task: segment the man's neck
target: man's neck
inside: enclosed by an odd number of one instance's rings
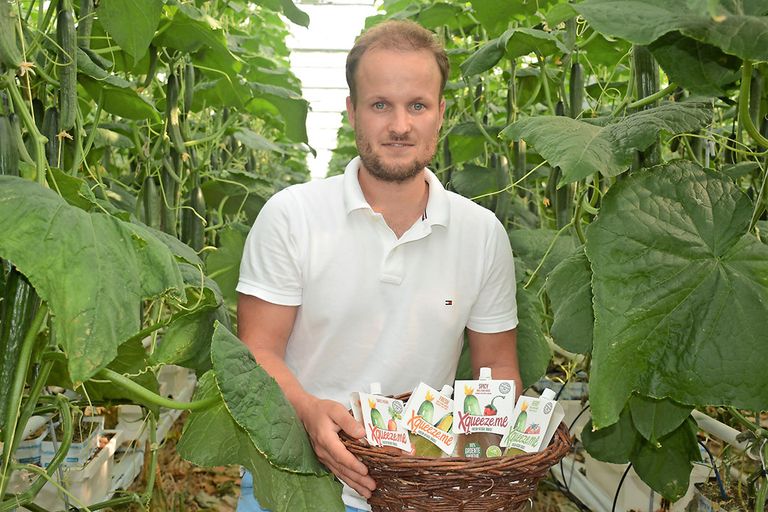
[[[398,238],[414,224],[425,213],[429,189],[425,174],[421,173],[408,180],[401,182],[391,182],[381,180],[373,176],[361,165],[358,175],[358,179],[365,199],[374,211],[381,214],[386,222]]]

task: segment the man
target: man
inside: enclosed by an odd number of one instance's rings
[[[351,92],[346,105],[360,155],[347,166],[344,175],[294,186],[277,193],[262,210],[249,235],[241,266],[238,312],[239,335],[261,365],[274,377],[304,424],[319,459],[345,484],[344,502],[352,510],[369,510],[365,501],[376,487],[365,466],[344,447],[337,434],[342,430],[354,438],[364,438],[364,430],[347,411],[350,392],[368,390],[370,382],[380,382],[386,395],[411,391],[421,380],[438,389],[453,382],[465,330],[469,338],[473,369],[490,366],[495,378],[513,378],[521,388],[516,352],[516,314],[514,268],[506,231],[491,212],[445,189],[426,167],[434,155],[445,108],[442,92],[449,72],[446,53],[430,32],[411,22],[390,20],[371,29],[358,39],[347,60],[347,80]],[[257,510],[246,476],[239,510]]]

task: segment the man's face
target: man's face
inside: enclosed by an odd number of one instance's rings
[[[376,49],[366,52],[360,59],[356,72],[356,103],[352,104],[351,99],[347,97],[347,108],[351,125],[355,130],[357,147],[364,167],[371,175],[384,181],[403,182],[417,175],[431,160],[434,155],[445,106],[440,96],[441,75],[435,57],[428,50],[406,51]]]

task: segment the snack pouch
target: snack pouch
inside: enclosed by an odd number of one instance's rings
[[[537,452],[548,445],[564,415],[562,408],[554,399],[555,395],[552,390],[547,389],[540,397],[521,396],[516,405],[513,417],[515,419],[502,441],[501,446],[508,448],[514,448],[529,453]]]
[[[422,382],[414,390],[405,406],[404,416],[406,428],[412,432],[426,439],[448,455],[452,454],[455,446],[457,437],[452,431],[453,417],[453,401],[450,397],[451,387],[447,385],[439,392]]]
[[[405,407],[401,400],[365,393],[359,393],[361,409],[367,440],[372,446],[394,447],[408,452],[412,451],[408,433],[402,422],[402,415]]]
[[[502,436],[508,432],[515,405],[515,382],[511,380],[491,380],[490,375],[490,368],[481,368],[480,380],[459,380],[455,381],[454,412],[454,432],[460,434],[484,432],[496,434]]]

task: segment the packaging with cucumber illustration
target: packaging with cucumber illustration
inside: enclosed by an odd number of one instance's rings
[[[502,436],[508,432],[515,404],[515,382],[511,380],[492,380],[491,368],[481,368],[479,380],[459,380],[455,381],[454,406],[454,432],[459,434],[454,455],[461,457],[477,458],[501,456],[502,452],[501,444]]]
[[[452,454],[456,443],[456,436],[452,431],[453,417],[453,401],[451,397],[453,389],[448,385],[443,386],[440,393],[425,383],[420,383],[411,395],[406,405],[404,414],[406,427],[411,432],[410,436],[413,454],[418,456],[435,457]]]
[[[351,409],[353,416],[358,422],[363,423],[362,406],[359,392],[353,392],[350,396],[350,401]],[[382,395],[381,384],[378,382],[371,382],[369,390],[369,394],[376,395]]]
[[[515,408],[513,422],[502,440],[502,447],[507,448],[506,452],[520,451],[530,453],[537,452],[548,445],[564,416],[562,408],[554,399],[556,394],[550,389],[546,389],[540,397],[521,396]]]
[[[400,400],[367,393],[359,393],[361,411],[367,440],[372,446],[395,447],[407,452],[411,452],[411,445],[408,433],[403,423],[404,403]]]

